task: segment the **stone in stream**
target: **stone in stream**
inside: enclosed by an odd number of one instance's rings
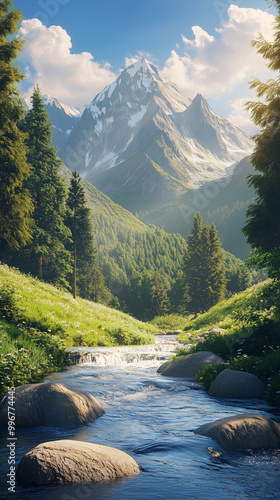
[[[15,389],[15,405],[16,425],[43,425],[48,426],[63,427],[71,425],[81,425],[93,421],[104,414],[104,410],[95,398],[90,394],[81,390],[71,390],[60,383],[40,383],[20,386]],[[7,394],[2,397],[0,404],[0,424],[7,425],[8,405],[8,396]]]
[[[40,444],[22,457],[17,469],[17,477],[20,482],[30,484],[84,483],[92,483],[113,480],[117,478],[128,477],[133,477],[139,474],[140,470],[138,465],[131,456],[117,449],[106,446],[80,441],[69,440],[59,440]]]
[[[246,414],[233,417],[229,417],[212,422],[201,426],[193,432],[211,438],[215,441],[227,451],[244,450],[254,450],[280,448],[280,424],[271,419],[258,414]]]
[[[211,352],[207,351],[202,351],[204,352],[200,352],[179,357],[173,360],[170,360],[162,364],[157,371],[157,373],[160,373],[165,376],[176,377],[195,378],[197,372],[201,370],[205,365],[212,364],[217,362],[222,363],[223,361],[221,357]]]
[[[265,391],[265,386],[259,378],[253,374],[241,371],[226,369],[219,374],[212,383],[209,389],[209,395],[222,398],[239,399],[263,399]]]

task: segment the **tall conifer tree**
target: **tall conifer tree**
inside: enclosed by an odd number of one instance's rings
[[[31,240],[32,228],[32,215],[33,205],[28,192],[24,186],[24,182],[30,174],[30,168],[26,160],[27,148],[24,142],[26,136],[18,127],[18,123],[23,117],[23,105],[15,85],[24,78],[18,67],[12,64],[25,42],[20,38],[10,38],[18,31],[18,24],[22,18],[20,11],[13,9],[13,3],[9,0],[0,1],[0,131],[0,242],[2,249],[7,245],[11,248],[17,249]]]
[[[249,182],[255,189],[257,197],[256,202],[250,206],[247,212],[247,221],[243,231],[249,243],[255,250],[255,256],[252,260],[252,264],[257,264],[259,268],[268,267],[269,275],[274,278],[280,279],[280,228],[279,224],[280,214],[280,48],[280,0],[272,2],[279,12],[274,25],[274,40],[270,42],[266,41],[261,34],[252,44],[267,62],[268,68],[276,72],[276,78],[263,83],[257,77],[251,84],[251,88],[256,89],[257,95],[261,100],[257,102],[249,102],[247,107],[251,110],[253,122],[261,128],[261,132],[254,137],[255,148],[251,158],[252,163],[258,173],[251,176]]]
[[[51,145],[52,135],[51,126],[38,85],[34,90],[32,98],[32,109],[26,114],[23,124],[23,130],[29,134],[26,142],[29,150],[28,155],[28,161],[32,167],[32,173],[27,182],[27,186],[32,196],[35,208],[34,212],[35,226],[32,243],[28,247],[25,253],[26,264],[30,271],[40,279],[60,285],[69,286],[66,277],[69,272],[70,260],[70,252],[65,248],[71,233],[65,224],[66,206],[65,208],[66,190],[62,178],[59,173],[62,162],[57,156],[55,148]]]
[[[152,278],[151,285],[151,317],[164,315],[167,314],[170,308],[170,303],[168,295],[168,289],[167,285],[165,281],[159,273],[155,273]]]
[[[86,200],[83,186],[81,184],[81,178],[77,172],[73,172],[70,183],[67,201],[68,212],[66,221],[67,225],[70,229],[72,237],[72,241],[69,246],[72,256],[73,265],[72,282],[72,291],[74,299],[78,293],[81,297],[97,301],[102,297],[102,290],[105,286],[103,276],[99,268],[97,260],[97,251],[94,242],[93,228],[90,216],[90,209],[86,207]]]
[[[212,226],[207,225],[203,226],[203,222],[200,214],[197,214],[193,220],[192,234],[187,237],[187,245],[184,251],[182,269],[182,292],[183,294],[182,299],[185,311],[196,313],[205,311],[222,299],[225,293],[225,275],[223,267],[223,257],[220,248],[220,243],[214,223]]]

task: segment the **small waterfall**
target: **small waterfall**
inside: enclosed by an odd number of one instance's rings
[[[178,342],[176,336],[156,336],[155,340],[155,344],[149,345],[106,347],[101,347],[87,348],[83,347],[79,348],[75,347],[68,349],[68,358],[72,364],[82,364],[89,363],[98,366],[113,366],[117,367],[134,366],[155,366],[159,365],[172,355],[181,347],[184,346]]]

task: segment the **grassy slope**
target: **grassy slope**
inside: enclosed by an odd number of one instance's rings
[[[15,290],[14,298],[16,307],[20,310],[21,317],[19,322],[36,326],[41,330],[57,334],[62,338],[64,345],[68,346],[75,345],[106,345],[150,343],[153,341],[153,334],[157,331],[154,326],[145,324],[117,310],[79,298],[75,300],[69,293],[60,291],[53,286],[39,281],[31,277],[21,274],[17,271],[6,266],[0,265],[0,288],[7,284]]]
[[[246,312],[251,310],[257,298],[258,294],[260,294],[268,282],[266,281],[253,286],[242,292],[234,295],[228,299],[222,301],[217,304],[208,311],[188,321],[184,328],[185,332],[182,332],[181,339],[184,340],[186,335],[186,331],[195,335],[198,335],[212,327],[216,326],[221,328],[226,329],[230,332],[236,331],[240,326],[240,316],[245,316]]]

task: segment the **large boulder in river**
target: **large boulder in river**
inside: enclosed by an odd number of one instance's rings
[[[205,365],[212,364],[218,362],[222,363],[223,361],[221,357],[211,352],[207,351],[202,351],[204,352],[200,352],[179,357],[173,360],[170,360],[161,365],[157,371],[159,373],[165,376],[176,377],[195,378],[197,372],[201,370]]]
[[[16,425],[40,425],[62,427],[72,425],[79,425],[88,423],[93,421],[104,414],[104,410],[95,398],[90,394],[81,390],[72,390],[59,383],[40,383],[20,386],[15,389],[15,407]],[[7,394],[1,398],[0,407],[0,424],[7,425],[8,405],[8,396]]]
[[[92,483],[112,480],[123,477],[132,477],[140,473],[140,469],[134,459],[127,454],[114,448],[80,441],[70,440],[62,440],[43,443],[38,445],[21,458],[17,471],[17,478],[22,482],[32,484],[80,483]]]
[[[219,374],[212,383],[208,391],[210,395],[221,398],[240,399],[262,399],[264,396],[265,386],[261,380],[256,376],[246,372],[227,369]]]
[[[271,419],[258,414],[246,414],[222,419],[201,426],[193,432],[210,437],[227,451],[242,450],[254,450],[280,448],[280,425]]]

